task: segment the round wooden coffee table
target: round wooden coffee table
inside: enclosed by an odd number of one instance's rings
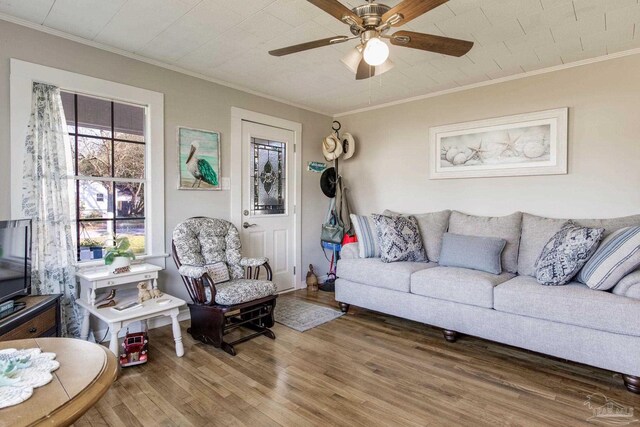
[[[35,389],[31,398],[17,405],[0,409],[0,426],[69,425],[76,421],[102,397],[117,378],[118,368],[116,357],[105,347],[78,339],[64,338],[38,338],[0,342],[0,349],[13,348],[20,349],[39,348],[44,352],[56,352],[56,359],[60,364],[59,369],[53,372],[53,379],[49,384]]]

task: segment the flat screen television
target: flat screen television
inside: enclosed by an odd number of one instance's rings
[[[31,281],[31,220],[11,220],[7,221],[0,221],[0,303],[4,302],[17,297],[29,294]]]

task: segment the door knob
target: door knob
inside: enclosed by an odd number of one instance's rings
[[[250,227],[256,226],[258,224],[249,224],[248,222],[244,222],[242,226],[246,229]]]

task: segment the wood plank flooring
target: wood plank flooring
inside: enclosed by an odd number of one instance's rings
[[[150,331],[150,363],[123,370],[120,377],[103,399],[77,422],[76,426],[299,426],[336,425],[349,426],[554,425],[563,426],[603,424],[586,404],[587,396],[602,393],[591,398],[597,406],[604,403],[604,396],[633,409],[636,420],[640,420],[640,396],[626,392],[619,374],[552,358],[472,337],[464,336],[455,343],[446,343],[440,329],[352,307],[348,315],[303,333],[278,324],[273,329],[277,337],[275,341],[261,337],[240,345],[236,357],[195,341],[186,332],[187,322],[182,323],[185,357],[175,357],[170,325]],[[332,293],[302,291],[279,297],[306,299],[319,304],[337,307]]]

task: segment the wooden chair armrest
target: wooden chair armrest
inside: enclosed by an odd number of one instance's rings
[[[263,264],[255,266],[247,266],[245,272],[245,279],[251,279],[258,280],[260,275],[261,269],[264,268],[266,272],[268,282],[272,280],[273,276],[272,270],[268,261],[265,261]]]

